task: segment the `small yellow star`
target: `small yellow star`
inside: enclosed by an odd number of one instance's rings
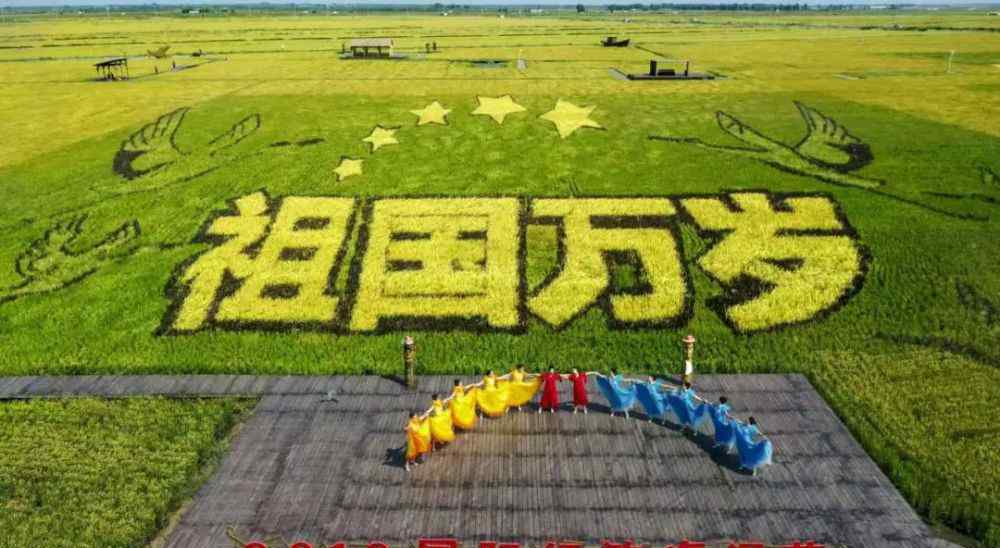
[[[515,102],[509,94],[498,98],[484,97],[476,97],[480,105],[471,113],[474,115],[487,115],[494,119],[498,124],[502,124],[507,115],[519,112],[523,112],[527,109]]]
[[[602,126],[589,118],[590,114],[597,106],[583,107],[579,107],[571,103],[559,99],[554,109],[539,117],[549,121],[555,125],[561,138],[565,139],[576,130],[583,127],[588,127],[601,129]]]
[[[449,109],[445,109],[437,100],[422,109],[409,111],[419,117],[417,124],[418,126],[433,123],[443,125],[447,125],[446,116],[452,111]]]
[[[364,138],[363,141],[371,144],[372,150],[373,153],[383,146],[394,144],[398,144],[398,142],[394,136],[396,129],[384,128],[380,126],[376,126],[368,137]]]
[[[337,181],[339,182],[354,175],[362,175],[362,169],[363,159],[353,159],[346,157],[342,157],[339,166],[333,170],[337,175]]]

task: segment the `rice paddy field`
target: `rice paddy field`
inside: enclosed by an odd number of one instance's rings
[[[400,340],[415,336],[421,373],[478,373],[513,365],[674,374],[682,369],[682,337],[696,335],[695,365],[702,372],[800,372],[808,376],[911,503],[931,522],[955,529],[988,546],[1000,546],[1000,216],[1000,18],[979,11],[840,14],[620,13],[513,15],[346,14],[6,16],[0,30],[0,375],[178,373],[401,373]],[[344,59],[343,48],[358,38],[392,38],[399,59]],[[712,80],[629,81],[624,74],[648,72],[650,59],[661,67],[711,73]],[[130,79],[98,82],[94,63],[127,56]],[[606,35],[632,40],[627,48],[601,47]],[[146,54],[168,44],[164,59]]]

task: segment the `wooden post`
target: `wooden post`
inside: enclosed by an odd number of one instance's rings
[[[415,390],[417,388],[417,384],[415,372],[415,344],[414,339],[410,336],[406,336],[403,340],[403,358],[405,371],[406,383],[407,387],[411,390]]]
[[[693,380],[694,369],[693,368],[693,350],[696,340],[693,335],[689,334],[683,340],[685,347],[685,368],[683,378],[684,383],[691,383]]]

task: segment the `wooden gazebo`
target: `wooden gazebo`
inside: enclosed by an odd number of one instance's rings
[[[393,46],[393,40],[388,38],[369,38],[367,39],[354,39],[350,41],[349,46],[353,58],[388,58],[392,56]]]
[[[129,78],[128,61],[126,57],[121,57],[107,60],[97,63],[94,65],[101,80],[115,81],[116,80],[126,80]]]

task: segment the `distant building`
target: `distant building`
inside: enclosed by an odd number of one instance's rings
[[[351,53],[354,58],[387,58],[392,56],[393,44],[392,39],[386,38],[370,38],[368,39],[354,39],[350,41],[349,46]]]

